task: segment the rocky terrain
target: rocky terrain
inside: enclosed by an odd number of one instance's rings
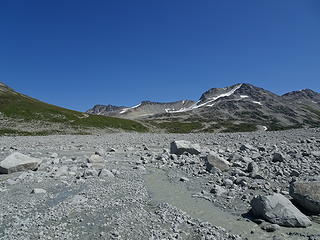
[[[88,135],[0,137],[0,239],[222,239],[274,239],[298,239],[313,240],[320,239],[319,215],[320,211],[320,128],[270,132],[211,134],[206,133],[188,134],[173,134],[123,133]]]
[[[145,101],[133,107],[119,107],[98,105],[88,111],[88,113],[110,116],[116,116],[121,118],[140,119],[153,125],[171,132],[184,132],[176,129],[181,126],[171,127],[172,123],[193,123],[189,132],[222,132],[255,131],[260,129],[269,130],[280,130],[292,128],[309,127],[320,127],[320,94],[309,89],[290,92],[280,96],[264,89],[245,83],[241,83],[223,88],[213,88],[203,93],[197,102],[190,101],[180,101],[173,103],[156,103]]]
[[[144,101],[137,105],[132,107],[105,105],[97,105],[85,113],[63,108],[46,103],[15,91],[4,84],[0,82],[0,135],[39,135],[62,134],[89,134],[131,131],[138,132],[173,133],[229,132],[272,131],[320,126],[320,94],[309,89],[292,92],[279,96],[269,91],[245,83],[223,88],[213,88],[202,94],[199,101],[184,100],[164,103]]]

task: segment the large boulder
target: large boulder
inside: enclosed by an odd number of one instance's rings
[[[214,172],[215,169],[218,169],[222,171],[226,171],[229,170],[230,166],[230,163],[226,160],[220,157],[217,153],[213,152],[210,152],[205,158],[206,170],[210,172]]]
[[[15,172],[29,170],[36,170],[39,166],[42,161],[41,159],[30,157],[21,153],[17,152],[14,152],[2,161],[0,163],[0,173],[9,174]]]
[[[88,159],[88,162],[93,164],[96,163],[102,163],[104,162],[104,158],[101,156],[97,154],[93,154],[95,155],[91,155]]]
[[[201,153],[201,149],[199,145],[200,144],[192,144],[191,142],[183,140],[177,140],[179,141],[175,141],[171,142],[170,147],[170,153],[173,154],[180,155],[184,153],[188,153],[192,154],[197,155]]]
[[[251,204],[253,214],[256,218],[260,218],[268,221],[272,223],[287,227],[306,227],[312,224],[308,217],[301,213],[299,209],[298,209],[284,196],[280,194],[272,194],[274,195],[264,196],[259,195],[252,199]]]
[[[309,181],[307,182],[294,182],[290,184],[290,187],[289,192],[291,197],[302,207],[306,210],[313,214],[320,214],[320,181]]]

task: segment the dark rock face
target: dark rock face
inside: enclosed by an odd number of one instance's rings
[[[290,92],[283,95],[282,98],[283,98],[289,101],[310,101],[310,100],[315,102],[316,103],[320,103],[320,93],[314,92],[313,90],[309,89],[305,89],[303,90]]]
[[[92,109],[88,110],[87,113],[100,115],[100,114],[104,115],[106,113],[110,113],[108,114],[115,113],[117,111],[121,111],[123,109],[127,107],[121,106],[105,105],[95,105]]]
[[[298,203],[304,208],[308,211],[313,214],[320,214],[320,181],[313,181],[311,182],[295,182],[291,183],[290,188],[290,196]]]

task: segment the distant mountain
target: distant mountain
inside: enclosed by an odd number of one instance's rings
[[[207,131],[211,132],[228,131],[234,131],[273,130],[277,130],[302,127],[320,127],[320,94],[309,89],[291,92],[280,96],[264,89],[250,84],[243,83],[221,88],[213,88],[203,93],[197,102],[189,101],[179,101],[172,103],[163,103],[143,102],[136,106],[130,108],[122,107],[114,111],[100,111],[99,114],[110,116],[143,120],[157,127],[174,132],[185,132],[185,128],[191,131]],[[89,112],[95,113],[92,108]]]
[[[195,132],[232,132],[266,130],[279,130],[306,127],[320,127],[320,93],[307,89],[287,93],[281,96],[250,84],[243,83],[221,88],[212,88],[202,94],[198,101],[184,100],[164,103],[143,101],[134,107],[105,105],[97,105],[85,113],[75,111],[48,104],[15,91],[4,84],[0,82],[0,135],[7,134],[33,135],[59,133],[57,134],[81,133],[100,133],[106,131],[134,131],[143,132],[147,131],[158,132],[186,133]]]
[[[163,103],[147,101],[143,101],[139,104],[135,106],[131,107],[118,107],[110,105],[96,105],[91,109],[87,111],[87,113],[98,114],[96,115],[115,116],[125,118],[132,118],[134,119],[143,117],[150,116],[157,114],[167,113],[181,110],[182,109],[187,108],[194,104],[194,101],[186,100],[181,100],[183,101],[169,102]]]
[[[132,120],[115,118],[103,116],[98,116],[66,109],[45,103],[15,91],[3,83],[0,83],[0,135],[7,134],[34,135],[60,133],[58,134],[73,133],[88,133],[106,131],[132,130],[133,131],[147,131],[148,129],[142,124]]]
[[[287,93],[283,95],[282,94],[282,98],[288,101],[292,101],[300,103],[309,103],[311,102],[316,104],[320,104],[320,93],[318,93],[310,89],[302,89],[304,90],[295,91]]]
[[[87,113],[92,114],[100,115],[104,115],[106,114],[104,113],[109,113],[105,115],[108,115],[111,116],[113,112],[116,115],[122,110],[126,108],[127,107],[122,106],[104,105],[95,105],[92,109],[88,110]]]

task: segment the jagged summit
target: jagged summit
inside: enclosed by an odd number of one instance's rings
[[[95,105],[92,109],[88,110],[87,113],[92,114],[103,115],[104,112],[114,112],[120,110],[127,107],[122,106],[106,105]]]

